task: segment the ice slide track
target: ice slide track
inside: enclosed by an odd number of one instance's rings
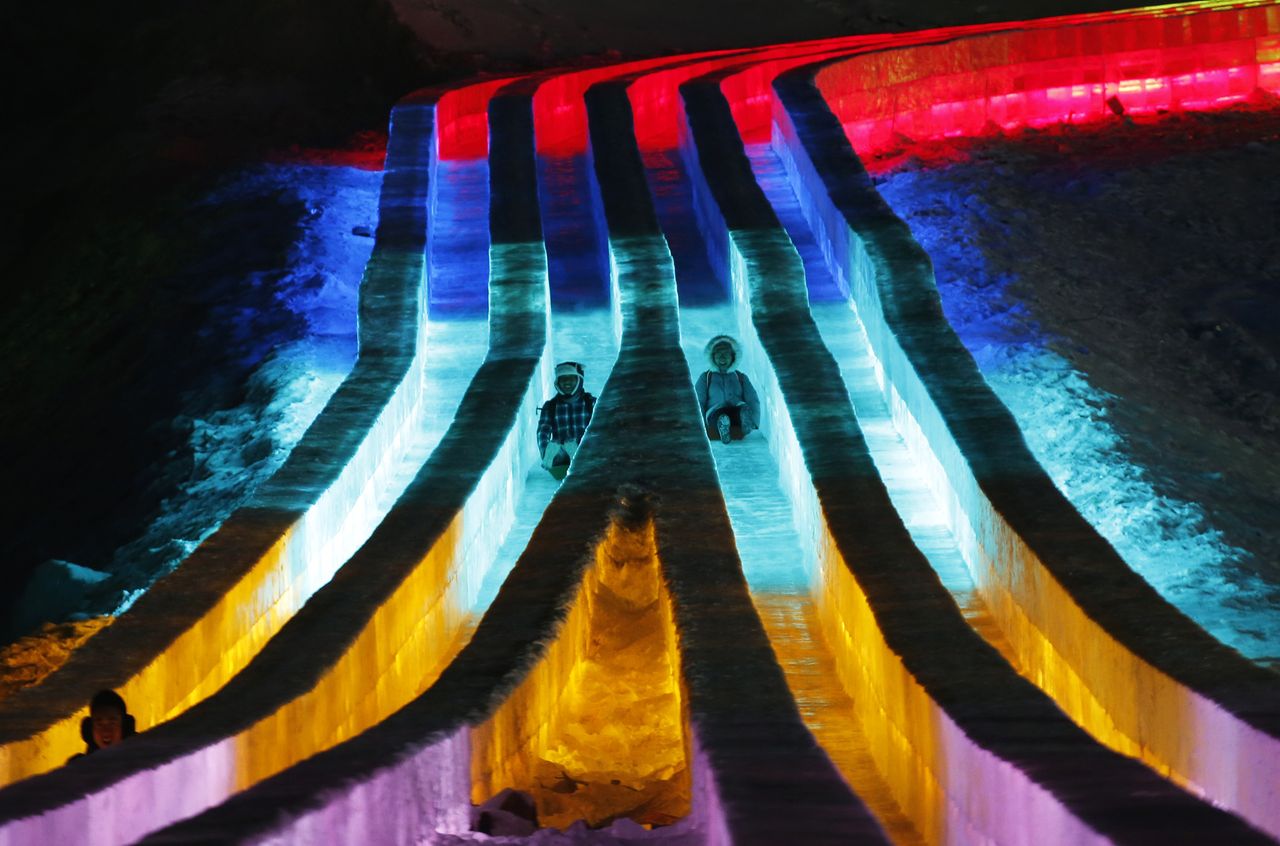
[[[867,104],[859,85],[876,76],[881,57],[866,55],[784,75],[776,85],[774,144],[834,274],[850,292],[885,374],[885,394],[904,435],[931,470],[935,493],[951,515],[975,581],[1013,649],[1019,669],[1047,691],[1068,714],[1097,737],[1247,819],[1274,837],[1280,836],[1280,695],[1276,676],[1219,644],[1155,593],[1066,502],[1029,454],[1008,412],[999,404],[941,315],[928,259],[872,189],[846,137],[852,103]],[[1134,61],[1136,74],[1170,82],[1144,105],[1145,90],[1133,99],[1147,108],[1168,107],[1172,96],[1203,102],[1215,78],[1226,101],[1258,86],[1276,87],[1276,7],[1195,11],[1184,25],[1147,28],[1140,63],[1119,50],[1113,67],[1099,45],[1133,49],[1136,38],[1080,27],[1075,40],[1048,50],[1020,33],[989,36],[968,52],[989,58],[948,93],[961,102],[981,87],[989,104],[1005,93],[1010,74],[989,56],[1032,54],[1048,66],[1078,48],[1123,91],[1124,60]],[[911,54],[920,64],[895,71],[915,83],[935,70],[942,55],[936,49]],[[1107,87],[1091,86],[1093,114],[1101,111]],[[1208,58],[1196,74],[1184,73],[1200,47]],[[1039,68],[1030,61],[1022,73],[1033,77]]]
[[[1019,770],[1008,759],[1013,759],[1029,770],[1041,772],[1041,780],[1057,787],[1057,798],[1072,809],[1060,823],[1067,827],[1065,831],[1052,825],[1047,826],[1060,832],[1065,842],[1079,842],[1085,838],[1080,829],[1070,829],[1072,822],[1087,830],[1091,814],[1096,827],[1105,830],[1118,825],[1120,830],[1109,831],[1112,842],[1148,838],[1162,824],[1161,834],[1166,842],[1185,837],[1193,842],[1218,836],[1242,843],[1259,836],[1249,832],[1233,819],[1187,797],[1134,764],[1100,749],[1066,721],[1037,694],[1031,692],[1030,697],[1021,702],[1022,707],[1044,719],[1037,733],[1042,744],[1037,754],[1050,756],[1046,760],[1027,748],[1030,744],[1020,735],[1012,741],[999,729],[1012,723],[1025,731],[1027,712],[1021,714],[1022,720],[997,719],[986,713],[987,720],[965,713],[975,727],[986,730],[982,739],[1005,754],[988,756],[996,770]],[[1026,826],[1043,826],[1053,812],[1004,815],[988,806],[984,809],[987,817],[984,824],[1012,826],[1003,832],[1003,836],[1017,838],[1020,824],[1022,837],[1029,836]],[[970,650],[975,649],[980,657],[985,647],[963,627],[955,610],[939,590],[934,598],[935,608],[950,609],[952,631],[943,631],[944,637],[960,633],[961,640],[968,636]],[[988,651],[986,658],[976,658],[978,669],[994,674],[994,681],[1029,691],[1029,686],[1002,667]],[[1119,783],[1127,783],[1129,789],[1140,793],[1128,802],[1121,802],[1125,814],[1117,814],[1115,791]],[[981,683],[993,682],[993,677],[974,671],[979,677],[974,688],[965,688],[969,694],[990,694]],[[913,576],[929,582],[932,575],[919,563]],[[909,617],[904,620],[900,615],[897,624],[919,628],[919,621]],[[994,801],[1004,806],[1009,795],[1007,791],[996,791]],[[936,673],[951,673],[951,665],[939,668],[936,662],[932,670]],[[900,554],[919,556],[909,547]],[[978,759],[991,750],[979,747]],[[206,826],[217,816],[216,812],[205,819]],[[994,704],[1007,708],[1007,703],[998,699]],[[835,473],[836,477],[847,478],[849,474]],[[609,193],[607,187],[601,187],[607,199]],[[956,687],[953,683],[943,685],[944,689]],[[889,514],[887,521],[891,525],[894,518]],[[884,577],[889,584],[897,579]],[[285,780],[281,778],[276,787],[282,786]],[[951,696],[957,695],[954,690],[947,690]],[[245,796],[241,804],[251,801]],[[997,727],[990,727],[993,718]],[[330,761],[330,768],[339,769]],[[628,205],[634,208],[635,199]]]
[[[359,356],[353,369],[281,468],[171,575],[157,583],[125,614],[81,648],[49,679],[0,703],[0,783],[6,783],[59,766],[82,747],[78,722],[85,713],[86,691],[112,687],[124,694],[142,727],[157,725],[220,687],[242,667],[366,537],[375,500],[391,485],[397,448],[421,418],[421,281],[427,256],[428,162],[414,149],[432,133],[431,111],[405,103],[392,114],[393,140],[388,149],[374,250],[364,273],[359,306]]]
[[[955,489],[964,491],[967,496],[974,487],[981,489],[980,485],[962,483],[964,473],[970,461],[975,461],[981,470],[997,465],[997,456],[1003,458],[1005,453],[988,453],[978,461],[967,453],[960,453],[956,447],[946,442],[951,438],[964,443],[965,420],[948,419],[948,414],[934,410],[931,412],[927,406],[936,401],[939,407],[946,409],[954,406],[945,400],[949,397],[943,389],[947,386],[938,386],[935,379],[931,381],[930,367],[939,366],[940,372],[950,372],[949,368],[966,365],[972,370],[972,362],[966,358],[957,365],[949,358],[917,359],[916,362],[927,361],[928,367],[914,367],[910,354],[917,351],[912,347],[918,340],[911,335],[921,330],[921,326],[891,322],[903,316],[896,308],[901,303],[894,298],[900,285],[908,293],[921,288],[919,260],[914,258],[909,243],[902,242],[902,231],[894,233],[894,221],[884,217],[887,212],[883,207],[877,207],[874,199],[867,196],[868,190],[865,180],[859,181],[857,174],[861,173],[855,157],[845,140],[839,120],[832,118],[829,108],[841,116],[840,118],[858,138],[865,137],[874,140],[879,123],[885,123],[885,112],[873,113],[872,107],[886,108],[889,122],[896,113],[894,109],[901,107],[902,111],[909,112],[911,121],[908,125],[919,127],[924,119],[920,115],[922,102],[926,104],[924,109],[927,117],[932,111],[927,107],[928,97],[925,94],[912,95],[912,92],[902,90],[910,87],[907,85],[939,74],[947,81],[942,92],[954,99],[944,103],[947,106],[939,111],[944,117],[955,112],[965,113],[965,110],[953,108],[958,101],[963,105],[967,96],[972,99],[964,85],[973,85],[973,79],[957,79],[955,54],[965,53],[971,61],[974,57],[1021,55],[1025,59],[1025,49],[1023,54],[1009,48],[1009,45],[987,45],[985,50],[974,49],[970,52],[961,30],[935,35],[932,39],[917,39],[918,46],[934,50],[929,61],[922,60],[912,70],[903,74],[907,79],[887,79],[883,72],[884,65],[877,65],[877,61],[884,61],[884,55],[891,51],[867,52],[865,61],[871,64],[871,73],[861,69],[841,75],[839,72],[828,73],[825,77],[819,74],[819,85],[826,83],[825,94],[832,103],[830,107],[816,100],[813,89],[802,81],[789,90],[785,83],[780,87],[782,94],[776,99],[767,88],[754,90],[754,98],[737,98],[732,104],[736,108],[735,117],[756,113],[762,105],[766,109],[773,108],[777,140],[774,142],[782,158],[791,166],[796,192],[802,195],[802,200],[808,206],[810,225],[817,231],[834,258],[834,268],[856,298],[865,321],[868,315],[878,318],[882,306],[879,300],[887,302],[885,322],[869,324],[876,351],[887,371],[891,400],[897,402],[899,408],[907,408],[910,412],[903,414],[903,419],[909,421],[914,418],[922,421],[922,441],[927,441],[935,449],[939,448],[935,441],[941,438],[943,456],[938,463],[946,465],[948,474],[954,474],[958,465],[961,483],[951,482]],[[1176,744],[1179,738],[1190,737],[1194,739],[1182,742],[1183,749],[1194,758],[1195,755],[1208,756],[1210,752],[1216,753],[1214,760],[1226,780],[1221,786],[1234,790],[1236,786],[1231,779],[1238,780],[1240,786],[1254,791],[1253,809],[1275,806],[1276,779],[1268,775],[1267,763],[1275,764],[1277,756],[1270,753],[1277,732],[1273,730],[1276,722],[1274,678],[1253,672],[1233,654],[1216,647],[1195,627],[1183,622],[1181,624],[1176,623],[1176,614],[1170,618],[1171,611],[1161,611],[1156,615],[1166,622],[1175,618],[1175,624],[1171,628],[1174,652],[1183,651],[1183,665],[1195,664],[1196,656],[1212,655],[1218,665],[1209,671],[1199,671],[1174,680],[1174,691],[1190,691],[1189,694],[1178,694],[1170,698],[1175,701],[1190,694],[1194,703],[1198,701],[1201,715],[1219,721],[1215,728],[1209,730],[1211,737],[1207,739],[1203,733],[1197,733],[1194,727],[1179,721],[1172,724],[1153,723],[1150,727],[1138,730],[1138,735],[1146,742],[1152,732]],[[1187,56],[1197,51],[1189,49],[1217,42],[1227,45],[1219,54],[1230,54],[1227,59],[1253,68],[1253,79],[1259,85],[1266,84],[1275,89],[1276,75],[1274,57],[1269,62],[1264,61],[1266,50],[1274,50],[1275,5],[1242,5],[1239,9],[1216,9],[1210,7],[1181,7],[1175,10],[1164,10],[1158,14],[1131,16],[1140,25],[1133,28],[1140,31],[1142,24],[1150,25],[1144,30],[1145,36],[1169,39],[1178,50],[1174,50],[1177,60],[1187,62]],[[380,238],[366,278],[366,282],[362,289],[362,361],[366,364],[364,371],[358,363],[357,373],[374,371],[373,364],[387,364],[379,359],[374,335],[367,339],[363,333],[377,325],[364,319],[375,312],[378,307],[403,315],[413,309],[410,303],[421,295],[416,290],[417,279],[410,285],[406,280],[412,278],[416,266],[419,269],[416,271],[420,277],[421,267],[421,246],[416,257],[411,250],[402,249],[416,238],[425,238],[425,226],[420,223],[416,231],[413,225],[405,225],[402,217],[393,230],[390,218],[384,212],[397,200],[394,190],[383,192],[384,228],[380,228]],[[366,786],[355,787],[360,782],[359,773],[372,774],[379,769],[365,760],[344,773],[346,777],[330,778],[324,771],[324,764],[305,762],[299,769],[309,775],[302,776],[304,782],[309,779],[312,786],[328,783],[322,800],[314,793],[306,800],[297,799],[298,794],[292,794],[294,801],[302,802],[300,806],[315,809],[326,805],[332,811],[344,802],[352,803],[345,808],[349,811],[360,808],[361,812],[349,815],[353,821],[370,816],[366,812],[382,803],[374,795],[374,776],[370,775]],[[339,471],[331,466],[317,470],[318,464],[308,465],[307,460],[314,460],[317,450],[327,443],[323,437],[326,427],[336,427],[330,433],[351,435],[345,442],[353,455],[365,447],[350,446],[352,440],[357,444],[370,427],[366,426],[363,430],[358,426],[352,430],[341,429],[341,412],[347,411],[355,414],[356,410],[364,413],[363,420],[368,421],[370,418],[381,421],[377,424],[394,428],[394,420],[391,425],[384,422],[396,414],[384,414],[380,418],[354,400],[358,398],[355,383],[351,386],[344,385],[330,407],[337,410],[318,424],[314,438],[310,432],[304,442],[314,449],[310,453],[303,449],[302,458],[292,459],[285,469],[291,467],[309,470],[316,477],[339,477]],[[426,756],[417,762],[421,765],[417,771],[421,781],[416,782],[416,788],[411,784],[397,785],[396,779],[384,772],[376,776],[379,789],[412,801],[420,792],[433,795],[427,785],[438,785],[448,768],[440,769],[426,763],[430,759],[430,755],[425,750],[429,747],[439,754],[447,734],[453,744],[450,755],[466,754],[459,744],[466,746],[464,741],[448,732],[456,729],[465,735],[465,720],[447,724],[453,728],[447,731],[439,729],[430,744],[423,745],[420,742],[417,747]],[[216,560],[215,554],[221,549],[221,554],[230,559],[239,556],[238,574],[252,567],[259,560],[249,555],[246,559],[243,549],[252,549],[255,540],[262,549],[264,533],[254,534],[243,528],[252,524],[248,517],[260,517],[259,527],[267,524],[265,516],[248,513],[237,515],[239,524],[229,520],[228,527],[241,526],[241,536],[235,537],[226,527],[215,536],[215,541],[196,553],[192,560]],[[1098,36],[1092,42],[1086,27],[1087,20],[1073,18],[1069,28],[1065,25],[1061,28],[1073,35],[1085,34],[1083,38],[1053,38],[1040,43],[1042,49],[1045,43],[1052,43],[1059,52],[1043,51],[1037,56],[1051,63],[1056,61],[1055,72],[1060,72],[1065,61],[1073,56],[1073,49],[1095,57],[1098,42],[1107,42],[1106,33]],[[162,617],[149,618],[156,613],[166,613],[158,601],[153,601],[149,607],[140,605],[148,613],[135,615],[132,619],[127,615],[112,629],[119,628],[118,638],[122,638],[132,627],[136,643],[147,640],[143,636],[149,623],[154,623],[157,632],[181,630],[165,627],[170,626]],[[1012,555],[1009,560],[996,559],[997,564],[1007,567],[1007,574],[1030,574],[1032,577],[1023,581],[1037,584],[1053,584],[1037,574],[1042,571],[1035,569],[1039,561],[1044,561],[1046,570],[1053,571],[1054,551],[1038,548],[1029,564],[1025,556]],[[235,642],[237,639],[243,637],[243,631],[250,631],[252,627],[233,621],[228,626],[219,630],[215,624],[203,629],[207,633],[207,652],[218,659],[214,662],[219,667],[226,644]],[[1128,647],[1110,645],[1111,635],[1118,632],[1130,636],[1126,621],[1117,618],[1114,607],[1107,620],[1106,630],[1102,632],[1105,642],[1100,653],[1086,654],[1101,665],[1115,661],[1117,655],[1123,660]],[[701,731],[705,730],[705,726],[699,727],[693,694],[690,691],[691,730],[698,746],[700,760],[719,763],[732,758],[733,744],[722,744],[717,748],[712,745],[711,753]],[[62,683],[57,676],[22,700],[25,706],[35,702],[38,697],[55,695],[60,683],[66,691],[74,690],[74,707],[80,707],[85,689],[97,686],[89,675],[80,677],[80,685]],[[1078,595],[1066,597],[1061,592],[1047,599],[1033,595],[1029,604],[1036,613],[1063,610],[1070,613],[1080,599]],[[1119,603],[1131,617],[1145,616],[1151,601],[1159,607],[1159,600],[1153,597],[1148,590],[1138,589],[1139,596],[1136,602],[1131,593],[1124,593]],[[398,185],[402,187],[416,179],[420,188],[427,175],[410,167],[397,167],[389,154],[388,173],[387,174],[388,185]],[[724,828],[720,834],[742,840],[747,830],[743,826],[744,817],[734,815],[740,809],[730,801],[722,807]],[[501,651],[503,642],[508,649],[514,645],[525,647],[533,641],[522,643],[487,634],[481,639],[481,632],[492,631],[497,623],[482,623],[480,631],[476,633],[484,648],[491,650],[490,657]],[[1055,641],[1052,648],[1061,650],[1063,654],[1070,654],[1071,639],[1080,632],[1064,624],[1046,625],[1045,630],[1062,639]],[[232,800],[225,808],[235,819],[248,826],[247,817],[252,816],[254,791],[246,793],[242,800]],[[1121,689],[1115,695],[1120,701],[1141,702],[1147,706],[1168,701],[1162,694],[1158,683],[1149,695],[1136,696],[1131,689]],[[236,603],[246,595],[231,596],[230,584],[235,581],[226,577],[206,596],[211,596],[210,605],[216,608],[220,595],[218,590],[228,595],[222,597],[223,607],[238,607]],[[510,694],[506,699],[517,698],[509,685],[516,676],[524,679],[523,669],[535,660],[534,656],[543,654],[538,649],[527,649],[522,653],[526,662],[506,677],[507,688],[489,688],[489,695],[498,695],[500,699],[502,695],[494,694],[495,689]],[[401,273],[397,295],[387,295],[384,293],[378,298],[379,292],[385,292],[391,285],[370,285],[379,269],[386,271],[390,267]],[[726,777],[732,785],[732,767],[704,768],[700,772],[713,774],[698,783],[707,790],[720,785],[719,778]],[[549,542],[544,540],[547,533],[554,531],[555,521],[548,523],[548,528],[537,531],[534,541],[530,544],[531,551],[540,543],[543,543],[544,561],[556,560],[556,554],[547,551]],[[383,398],[393,393],[386,388],[400,383],[395,381],[397,375],[403,376],[409,372],[410,364],[406,364],[406,369],[399,375],[393,366],[387,371],[380,371],[385,378],[388,372],[392,375],[383,380],[381,391],[373,393]],[[290,543],[297,543],[297,536],[311,529],[276,532],[274,544],[287,550]],[[863,259],[861,265],[848,259],[850,245],[867,244],[867,254],[873,259],[870,263]],[[586,485],[590,464],[606,464],[615,459],[610,457],[599,457],[583,464],[581,474],[575,471],[571,479],[580,475],[576,485]],[[982,537],[983,532],[986,532],[1004,540],[1014,535],[997,524],[995,533],[991,531],[991,524],[978,520],[980,530],[972,533]],[[691,629],[698,629],[697,616],[683,616],[678,624],[681,637],[687,641]],[[454,670],[454,664],[446,671],[440,682],[443,683],[448,676],[453,684],[465,684],[465,664],[454,663],[464,669]],[[671,581],[675,607],[680,607],[678,583],[670,574],[675,568],[664,556],[658,555]],[[1008,81],[990,72],[998,67],[990,62],[987,68],[989,78],[984,78],[981,74],[977,75],[982,84],[999,89],[999,85]],[[176,709],[208,694],[209,690],[199,690],[193,695],[190,687],[188,691],[170,698],[180,702]],[[931,315],[928,309],[923,310],[930,321],[921,324],[934,334],[950,332],[943,325],[939,330],[940,315]],[[917,55],[908,48],[895,52],[903,55],[894,58],[890,64],[899,69],[911,62],[902,62],[903,57],[928,54],[928,49],[921,49]],[[501,605],[503,612],[520,615],[518,604],[513,604],[513,600],[509,598],[518,589],[512,586],[506,590],[507,600]],[[528,568],[517,568],[519,575],[512,575],[513,585],[523,585],[532,591]],[[1020,620],[1016,606],[1011,600],[1003,606],[1012,615],[1008,618],[1025,631],[1032,629]],[[902,278],[883,273],[883,268],[893,266],[893,261],[906,261],[906,269]],[[309,488],[305,495],[296,498],[305,506],[309,496],[313,502],[323,501],[325,495],[317,493],[318,488]],[[330,826],[347,819],[341,813],[336,816],[320,811],[313,821],[323,818]],[[1240,723],[1256,731],[1252,737],[1246,736],[1246,742],[1231,739],[1240,735],[1234,733]],[[1007,38],[1025,37],[1037,27],[1015,28],[1003,34]],[[1100,649],[1096,639],[1080,638],[1080,644],[1075,645],[1081,651]],[[860,123],[850,109],[867,108],[869,114],[873,114],[873,120]],[[655,517],[655,543],[661,547],[663,535],[661,513]],[[1119,562],[1114,560],[1114,553],[1109,553],[1109,550],[1101,550],[1099,560],[1108,568]],[[687,652],[688,643],[682,643],[682,659],[686,668],[686,684],[692,653]],[[1107,16],[1094,16],[1093,19],[1119,26],[1127,22],[1124,18],[1108,18]],[[1247,759],[1244,756],[1255,753],[1262,764],[1256,768],[1239,763]],[[404,355],[405,347],[392,345],[390,349],[398,355],[401,362],[412,362],[412,359]],[[73,678],[77,667],[87,667],[91,664],[74,662],[64,672],[70,673],[62,678]],[[869,267],[882,272],[880,275],[869,273],[859,277],[851,269]],[[982,38],[997,39],[1003,35],[992,28],[984,28]],[[99,644],[102,651],[97,654],[99,665],[106,666],[110,662],[103,662],[101,657],[112,654],[112,650]],[[880,86],[887,88],[898,85],[892,96],[877,96]],[[245,546],[239,548],[239,551],[235,551],[234,556],[226,551],[234,547],[233,541],[249,539]],[[74,711],[62,721],[64,735],[68,725],[73,725],[77,714]],[[1098,552],[1097,542],[1089,540],[1087,526],[1083,535],[1091,552]],[[1027,643],[1038,646],[1042,650],[1045,648],[1034,637],[1023,641],[1023,650],[1035,651],[1026,646]],[[1041,33],[1057,31],[1046,22],[1036,22]],[[290,478],[284,471],[275,481],[280,489],[285,489],[285,481]],[[270,780],[273,790],[281,790],[288,779]],[[255,648],[267,639],[262,631],[254,632]],[[8,720],[8,711],[2,711],[4,722],[0,722],[7,729],[17,724]],[[278,628],[288,613],[282,613],[268,626]],[[1087,569],[1094,578],[1099,574],[1094,561],[1084,562],[1090,565]],[[223,674],[212,687],[225,681],[231,672],[222,669],[216,671]],[[1232,796],[1225,798],[1208,791],[1219,802],[1231,805]],[[1257,16],[1249,17],[1254,12],[1266,12],[1272,16],[1260,22]],[[1249,46],[1249,60],[1241,58],[1241,43]],[[1169,641],[1170,632],[1155,632],[1154,638]],[[28,714],[34,713],[41,718],[57,709],[46,711],[36,708]],[[394,761],[410,765],[401,753],[392,754]],[[1020,541],[1029,544],[1028,536],[1034,539],[1035,531],[1024,532]],[[394,440],[384,434],[369,439],[369,442]],[[1079,556],[1058,558],[1059,561],[1067,560],[1073,565],[1080,560]],[[557,596],[562,599],[574,592],[567,586]],[[980,100],[987,96],[987,106],[996,100],[985,91],[978,98]],[[164,683],[169,683],[163,672],[151,677]],[[353,462],[362,466],[367,479],[369,461]],[[963,501],[957,511],[967,515],[969,512],[964,506],[972,502]],[[966,400],[975,388],[972,384],[965,384]],[[306,510],[301,505],[291,513],[291,519]],[[403,415],[399,403],[402,401],[393,399],[394,410]],[[411,217],[414,212],[412,202],[403,204]],[[868,40],[866,44],[884,46],[884,40]],[[871,86],[861,86],[860,77],[874,81]],[[460,789],[456,783],[452,786],[462,791],[463,801],[467,798],[465,784]],[[1153,664],[1159,666],[1159,661],[1152,661],[1150,652],[1142,656]],[[1187,26],[1171,26],[1170,21],[1181,24],[1184,18],[1189,22]],[[55,764],[60,754],[56,749],[50,757]],[[1201,26],[1199,22],[1212,18],[1217,22]],[[955,352],[955,349],[947,349],[946,339],[940,345],[946,352]],[[700,598],[687,595],[686,598],[692,605]],[[533,667],[540,667],[548,662],[545,656]],[[408,731],[404,719],[400,722],[400,731]],[[604,422],[598,427],[603,433],[609,430]],[[601,526],[613,524],[604,518],[599,520]],[[1053,687],[1052,672],[1045,686]],[[490,617],[498,614],[499,605],[495,605]],[[1095,692],[1089,695],[1100,701],[1103,697]],[[932,287],[931,279],[922,288],[926,291]],[[115,648],[127,643],[124,640],[116,640]],[[63,698],[69,703],[73,702],[70,692]],[[398,114],[393,120],[398,120],[401,117],[408,119],[408,114]],[[643,369],[631,371],[633,375],[643,375]],[[213,619],[227,614],[217,611],[214,612]],[[396,147],[396,133],[393,131],[392,148]],[[1221,749],[1212,749],[1210,745],[1217,741]],[[1203,782],[1196,782],[1201,789],[1209,789]],[[949,832],[952,837],[963,837],[959,832]],[[290,524],[288,522],[270,524],[277,527]],[[1030,525],[1033,530],[1040,527],[1033,520]],[[866,284],[865,279],[874,279],[875,285]],[[1020,446],[1020,440],[1014,437],[1014,447]],[[264,529],[265,537],[276,529]],[[238,653],[252,652],[252,649],[242,648]],[[297,785],[296,772],[289,776]],[[996,513],[1015,514],[1015,511],[997,511]],[[416,334],[417,321],[410,321]],[[189,617],[182,625],[190,626],[192,624]],[[397,355],[387,354],[387,360],[395,359]],[[257,592],[255,587],[247,592],[249,596]],[[1039,473],[1038,468],[1031,468],[1032,475]],[[1150,44],[1142,44],[1144,51],[1149,50]],[[670,105],[659,104],[658,109],[668,108]],[[929,386],[921,389],[917,383],[925,383]],[[729,678],[723,681],[730,685],[735,681]],[[351,743],[359,745],[364,736]],[[467,651],[463,651],[458,660],[462,661]],[[949,343],[958,350],[958,345],[953,340]],[[181,676],[175,673],[172,680],[177,681]],[[583,535],[564,535],[564,537],[584,537]],[[1114,578],[1114,574],[1108,569],[1108,578]],[[246,615],[249,620],[257,619],[252,614]],[[431,697],[440,708],[438,697]],[[1160,25],[1153,28],[1152,21],[1158,21]],[[904,354],[898,346],[909,348]],[[446,759],[435,758],[436,765]],[[804,108],[805,104],[803,101],[808,97],[808,108]],[[180,573],[189,571],[185,564]],[[83,828],[72,829],[74,832],[83,832]],[[1251,26],[1251,33],[1241,32]],[[616,490],[611,495],[616,504]],[[119,626],[130,619],[129,626]],[[171,685],[176,692],[181,685]],[[401,331],[401,335],[408,337],[409,332]],[[412,383],[411,379],[403,380],[406,385]],[[1156,671],[1159,676],[1167,667]],[[1001,448],[1009,447],[1007,443],[1001,443]],[[486,708],[494,704],[486,700]],[[1090,585],[1083,585],[1086,594]],[[119,669],[115,667],[110,670],[115,674]],[[1052,572],[1061,578],[1062,572]],[[1224,16],[1231,26],[1223,23]],[[342,455],[341,449],[332,454]],[[331,766],[334,759],[326,759]],[[471,657],[484,652],[473,652]],[[1225,83],[1230,86],[1231,80],[1228,78]],[[1100,101],[1093,106],[1101,108]],[[405,326],[405,320],[396,325]],[[164,636],[155,639],[164,642]],[[244,829],[249,840],[248,827]],[[953,432],[960,431],[960,435],[952,435]],[[1249,813],[1248,809],[1242,809],[1242,813]],[[437,720],[434,725],[444,725]],[[456,814],[458,809],[455,806],[452,811]],[[955,52],[948,57],[948,50]],[[611,404],[622,400],[610,400]],[[607,533],[605,547],[610,536]],[[45,687],[44,693],[36,693]],[[421,738],[420,733],[411,736]],[[568,582],[577,583],[570,577]],[[977,36],[968,40],[977,41]],[[412,289],[411,297],[406,292]],[[928,437],[923,436],[923,432],[928,432]],[[312,521],[314,524],[327,521]],[[343,401],[339,401],[339,397],[345,396]],[[705,797],[706,791],[698,795]],[[79,654],[75,661],[81,661]],[[707,808],[706,802],[700,808]],[[1061,674],[1070,679],[1071,675]],[[922,375],[915,375],[917,371],[920,371]],[[287,593],[287,588],[279,593]],[[92,656],[92,651],[84,654]],[[147,725],[147,720],[143,719],[143,724]],[[374,730],[387,732],[381,728]],[[957,526],[965,523],[958,521]],[[537,675],[538,669],[531,674]],[[592,536],[592,540],[598,539],[598,537]],[[144,666],[146,662],[142,662],[139,666]],[[959,500],[961,495],[954,495]],[[248,655],[242,657],[247,661]],[[856,62],[863,59],[852,59]],[[889,247],[886,247],[886,243],[891,243]],[[566,523],[565,531],[569,531]],[[958,74],[960,77],[964,77],[964,74]],[[1141,613],[1135,613],[1136,610],[1140,610]],[[482,647],[476,647],[477,650],[481,650]],[[240,831],[234,827],[231,830]],[[548,629],[541,629],[545,633]],[[396,790],[400,790],[400,793],[396,793]]]
[[[612,561],[637,545],[661,567],[664,599],[680,635],[679,654],[694,782],[691,823],[706,831],[710,842],[769,843],[794,835],[808,843],[883,842],[876,825],[805,732],[750,604],[679,344],[671,261],[648,206],[626,97],[594,97],[590,106],[590,132],[607,226],[623,335],[620,351],[575,464],[474,636],[430,689],[376,728],[288,770],[207,813],[147,838],[150,843],[210,842],[232,829],[245,840],[301,839],[338,831],[354,842],[412,842],[437,826],[465,824],[476,754],[500,770],[532,743],[568,685],[585,609],[582,581],[600,556]],[[530,120],[528,97],[497,98],[491,111],[494,157],[520,154],[500,138]],[[637,432],[660,431],[683,461],[676,464]],[[803,820],[787,814],[797,794],[807,810]]]

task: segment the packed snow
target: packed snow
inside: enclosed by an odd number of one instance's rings
[[[174,423],[188,428],[195,469],[164,502],[162,512],[136,540],[115,552],[109,570],[133,584],[101,613],[122,614],[153,581],[176,567],[277,469],[349,371],[356,357],[356,309],[361,275],[372,250],[382,172],[349,167],[291,164],[263,165],[240,174],[206,199],[205,203],[218,204],[284,192],[302,200],[306,210],[284,267],[263,267],[242,280],[245,290],[272,285],[276,303],[303,319],[296,338],[269,351],[259,351],[262,360],[242,390],[243,403],[196,418],[184,417]],[[190,397],[191,408],[209,407],[198,395]],[[237,320],[237,308],[231,303],[226,319]]]
[[[1280,111],[1265,104],[1215,113],[1168,115],[1141,124],[1125,119],[982,140],[908,147],[871,167],[880,191],[932,258],[945,313],[996,393],[1015,415],[1033,453],[1072,503],[1161,594],[1222,641],[1263,665],[1280,666],[1280,542],[1274,511],[1280,468],[1275,449],[1280,431],[1280,389],[1274,321],[1280,312]]]

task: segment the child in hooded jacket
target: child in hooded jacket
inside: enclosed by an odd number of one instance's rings
[[[711,368],[700,375],[694,387],[704,416],[708,437],[728,443],[735,438],[740,439],[753,430],[759,428],[760,416],[760,402],[756,391],[747,376],[736,369],[741,350],[735,339],[727,335],[717,335],[708,342],[705,348]]]
[[[102,749],[116,745],[137,733],[135,717],[129,713],[124,699],[114,691],[107,689],[96,693],[90,701],[90,715],[82,719],[80,727],[81,738],[86,744],[85,751],[72,756],[68,761],[78,759]]]

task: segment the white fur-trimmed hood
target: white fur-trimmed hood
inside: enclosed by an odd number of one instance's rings
[[[718,369],[712,360],[712,352],[714,348],[722,343],[728,343],[732,348],[734,359],[727,371],[732,372],[737,370],[741,357],[741,348],[739,343],[732,336],[725,334],[720,334],[711,338],[704,347],[704,353],[707,359],[709,367],[713,370]]]

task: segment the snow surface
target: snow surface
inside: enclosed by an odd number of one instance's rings
[[[357,350],[356,311],[360,279],[372,250],[382,172],[346,167],[280,164],[255,167],[229,181],[205,200],[209,204],[224,204],[277,192],[289,192],[304,202],[307,210],[284,267],[261,268],[243,281],[245,287],[273,286],[276,300],[305,321],[305,329],[294,340],[269,352],[247,381],[241,404],[181,422],[189,424],[194,470],[163,503],[161,513],[136,540],[116,551],[109,567],[128,587],[104,613],[123,614],[154,580],[174,569],[278,468],[353,365]],[[188,407],[205,409],[216,404],[195,395],[188,397]]]
[[[1218,638],[1263,665],[1280,666],[1280,540],[1275,519],[1277,394],[1274,317],[1280,296],[1280,207],[1274,187],[1280,174],[1280,141],[1275,110],[1169,116],[1143,127],[1126,121],[910,150],[876,177],[880,191],[932,258],[945,313],[997,395],[1014,414],[1032,451],[1070,501],[1162,595]]]
[[[475,843],[490,844],[497,846],[626,846],[638,846],[642,844],[660,844],[664,846],[695,846],[706,842],[705,833],[686,823],[649,830],[627,818],[620,818],[607,827],[600,829],[591,829],[581,820],[565,829],[544,828],[529,836],[492,836],[476,832],[456,833],[439,832],[423,841],[424,846],[462,846]]]

